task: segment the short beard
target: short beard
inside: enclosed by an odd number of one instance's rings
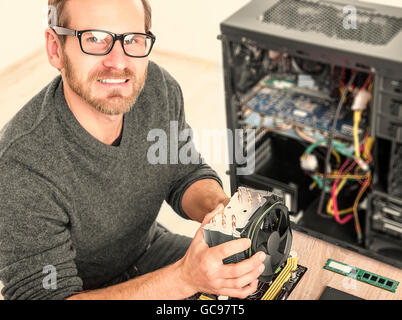
[[[147,69],[143,75],[133,74],[130,70],[126,69],[120,74],[114,74],[111,72],[99,72],[89,75],[88,79],[84,82],[80,82],[77,78],[71,61],[67,55],[63,51],[63,58],[66,82],[67,82],[73,92],[83,99],[88,104],[98,111],[106,115],[118,115],[127,113],[133,108],[137,99],[144,87],[147,77]],[[130,79],[133,87],[133,93],[127,97],[122,97],[119,92],[119,90],[111,91],[110,95],[106,98],[100,99],[95,96],[91,93],[90,85],[100,78],[106,78],[108,77],[118,77]],[[122,102],[117,104],[109,101],[113,98],[119,98]]]

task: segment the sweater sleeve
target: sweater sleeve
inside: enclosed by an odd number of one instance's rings
[[[178,158],[177,164],[171,164],[172,168],[171,182],[167,199],[168,204],[181,216],[186,219],[190,219],[185,213],[182,208],[182,198],[187,188],[197,181],[204,179],[211,179],[215,180],[223,187],[222,181],[217,174],[204,160],[195,148],[193,140],[193,132],[191,128],[187,123],[185,119],[183,95],[180,87],[177,82],[173,80],[168,84],[170,109],[175,111],[171,120],[177,122],[178,134]]]
[[[17,163],[3,160],[0,164],[0,280],[4,285],[2,293],[6,300],[29,300],[33,299],[48,300],[61,300],[82,291],[82,281],[78,276],[77,268],[74,262],[75,253],[70,236],[66,201],[58,190],[52,186],[48,180]]]

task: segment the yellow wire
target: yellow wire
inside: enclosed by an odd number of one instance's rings
[[[346,180],[350,180],[365,179],[369,176],[365,175],[349,175],[351,174],[343,175],[338,175],[334,174],[332,175],[328,175],[327,178],[332,179],[336,179],[345,178]],[[317,174],[318,177],[323,177],[323,175],[321,174]]]
[[[364,193],[370,185],[371,181],[371,176],[372,175],[368,174],[368,179],[364,187],[364,188],[361,189],[357,197],[353,206],[353,210],[356,226],[357,232],[360,233],[361,233],[361,228],[360,223],[358,217],[358,205],[360,201],[360,200]]]
[[[334,150],[331,151],[334,156],[335,156],[337,164],[337,168],[339,168],[341,164],[341,158],[339,154],[339,153]]]
[[[359,126],[361,119],[362,111],[361,111],[357,110],[359,111],[354,111],[354,124],[353,128],[354,142],[355,156],[357,159],[361,159],[360,149],[359,134]]]
[[[375,139],[371,137],[368,137],[363,151],[363,155],[366,160],[370,158],[371,152],[372,149],[375,141]]]
[[[332,198],[331,196],[329,202],[328,200],[327,209],[327,213],[331,215],[334,215],[333,204]],[[336,196],[338,196],[338,195],[344,186],[347,181],[347,180],[345,177],[338,186],[336,190]],[[350,207],[350,208],[339,211],[338,214],[341,215],[347,214],[353,212],[353,207]]]

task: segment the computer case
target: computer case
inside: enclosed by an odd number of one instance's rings
[[[360,1],[330,0],[253,0],[222,23],[219,38],[222,42],[227,125],[230,130],[255,128],[255,171],[248,175],[239,175],[235,161],[229,168],[232,195],[240,185],[277,192],[282,195],[292,214],[292,228],[296,230],[395,266],[402,268],[402,233],[397,214],[385,217],[381,212],[388,206],[402,215],[402,97],[402,8],[398,8]],[[306,149],[320,137],[329,143],[335,110],[347,86],[343,83],[355,76],[355,80],[348,89],[354,96],[347,96],[338,125],[332,133],[334,140],[339,140],[347,150],[352,150],[356,137],[353,132],[353,100],[360,88],[369,84],[371,101],[363,112],[357,136],[368,145],[369,137],[373,139],[368,171],[372,180],[366,187],[362,180],[347,183],[348,191],[338,198],[340,206],[353,204],[360,187],[365,187],[363,194],[359,194],[358,208],[353,211],[355,220],[341,224],[325,212],[327,206],[317,213],[320,199],[325,199],[325,204],[331,200],[330,192],[319,190],[312,178],[300,164]],[[392,231],[383,227],[385,218],[394,221]],[[356,223],[361,225],[363,239],[356,236]],[[320,147],[316,154],[323,159],[328,153]],[[302,131],[312,142],[301,139],[296,130]],[[341,153],[341,163],[346,160]]]

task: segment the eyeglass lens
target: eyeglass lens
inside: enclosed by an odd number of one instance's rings
[[[81,38],[81,42],[83,50],[88,53],[99,54],[103,54],[108,52],[113,44],[113,36],[107,32],[97,31],[87,31],[82,34]],[[137,56],[144,56],[148,55],[151,48],[152,43],[152,39],[146,35],[132,34],[127,34],[123,40],[125,50],[128,55]]]

